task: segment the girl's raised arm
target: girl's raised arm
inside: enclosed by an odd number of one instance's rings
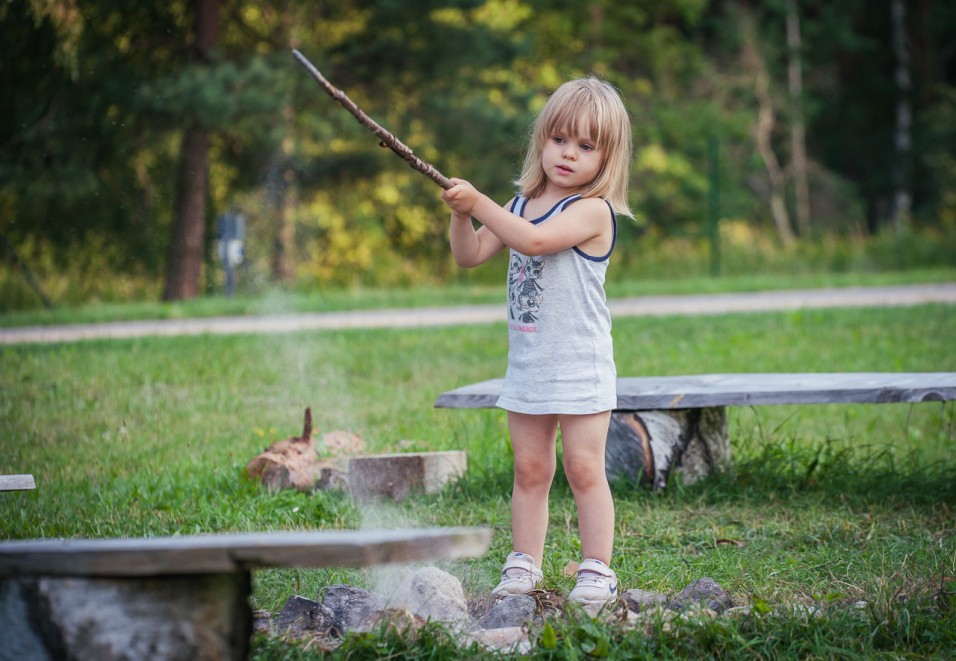
[[[613,226],[608,221],[608,207],[604,201],[596,198],[586,198],[576,203],[549,222],[536,225],[522,219],[496,204],[466,181],[452,178],[453,187],[442,192],[442,197],[453,211],[453,232],[456,219],[467,219],[467,226],[471,226],[471,217],[476,218],[483,226],[479,231],[486,230],[501,243],[525,255],[532,256],[554,253],[587,243],[593,239],[605,239],[609,246]]]

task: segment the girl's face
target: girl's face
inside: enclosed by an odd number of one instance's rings
[[[603,165],[604,155],[589,135],[573,134],[567,129],[553,131],[548,138],[542,154],[542,166],[550,185],[558,188],[566,194],[571,194],[587,187],[598,175]]]

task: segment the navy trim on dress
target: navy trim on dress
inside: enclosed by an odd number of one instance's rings
[[[584,252],[576,246],[572,247],[575,252],[582,257],[590,261],[599,262],[605,261],[610,257],[616,244],[617,232],[616,216],[609,202],[604,200],[608,207],[610,212],[612,223],[612,245],[606,254],[602,256],[593,256]],[[560,200],[549,210],[546,213],[535,219],[530,221],[533,224],[539,224],[549,217],[559,207],[562,212],[569,206],[579,200],[584,198],[579,194],[574,194]],[[510,211],[523,218],[523,214],[528,201],[527,197],[520,195],[514,198],[511,205]]]
[[[616,244],[617,230],[616,216],[609,202],[605,201],[608,206],[612,221],[612,245],[606,254],[602,256],[593,256],[584,252],[576,246],[572,249],[580,256],[591,261],[600,262],[607,260],[611,255]]]

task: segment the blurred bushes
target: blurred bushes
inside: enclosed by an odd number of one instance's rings
[[[825,234],[784,247],[771,227],[760,228],[741,220],[725,220],[720,225],[720,276],[799,276],[850,273],[871,273],[954,267],[956,263],[956,223],[930,227],[913,224],[897,234],[888,230],[876,236]],[[314,213],[323,218],[312,236],[298,243],[297,271],[288,288],[305,293],[354,287],[409,287],[448,284],[495,285],[503,281],[506,262],[504,253],[482,269],[457,269],[446,252],[427,262],[401,253],[384,243],[356,245],[342,218],[336,219],[332,207]],[[68,307],[97,302],[127,302],[156,299],[160,285],[154,276],[135,266],[108,240],[92,235],[83,247],[59,253],[50,246],[31,241],[15,247],[20,257],[56,305]],[[635,225],[622,223],[610,277],[614,281],[641,280],[650,282],[709,276],[711,265],[710,243],[702,236],[666,236],[654,228],[641,232]],[[8,260],[0,261],[0,313],[41,308],[42,303],[20,271]],[[253,240],[247,252],[248,259],[237,268],[237,292],[253,295],[275,288],[269,277],[269,252]],[[223,268],[211,259],[206,262],[204,282],[208,294],[223,292]]]

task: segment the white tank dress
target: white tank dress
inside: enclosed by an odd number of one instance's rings
[[[497,406],[508,411],[532,414],[590,414],[614,409],[616,402],[616,374],[611,333],[611,320],[604,289],[605,275],[616,238],[616,221],[612,208],[608,205],[609,220],[612,224],[614,240],[608,254],[597,256],[587,255],[576,247],[556,253],[530,257],[511,249],[507,279],[509,346],[507,370]],[[530,221],[536,224],[547,222],[582,197],[575,194],[560,201],[544,215]],[[528,198],[517,196],[511,206],[511,212],[522,217]]]

